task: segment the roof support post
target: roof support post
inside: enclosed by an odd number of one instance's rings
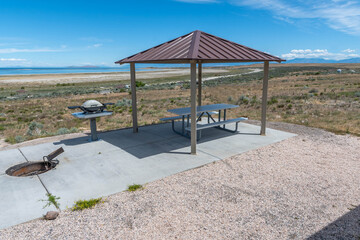
[[[137,133],[138,131],[137,113],[137,109],[136,90],[136,82],[135,67],[135,63],[130,63],[130,67],[131,83],[131,87],[132,105],[132,113],[133,129],[133,133]]]
[[[200,61],[198,64],[198,106],[202,106],[202,64]]]
[[[269,66],[269,61],[265,61],[264,64],[264,70],[263,85],[262,100],[262,104],[261,123],[261,128],[260,135],[261,135],[265,136],[266,130],[266,117],[267,103],[268,85]]]
[[[197,139],[196,120],[197,116],[196,109],[196,84],[196,63],[195,61],[191,61],[191,82],[190,86],[191,90],[191,154],[196,154],[196,143]]]

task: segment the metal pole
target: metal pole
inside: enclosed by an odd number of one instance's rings
[[[90,121],[91,137],[91,141],[97,141],[98,139],[97,135],[96,122],[96,118],[91,118]]]
[[[198,64],[198,106],[202,106],[202,64],[200,61]]]
[[[196,63],[195,61],[191,61],[191,154],[196,154],[196,143],[197,139],[196,121],[197,116],[196,109]]]
[[[135,63],[130,63],[131,84],[131,88],[132,104],[132,111],[133,129],[133,133],[137,133],[138,131],[137,112],[136,92],[136,84],[135,67]]]
[[[266,113],[267,103],[268,85],[269,66],[269,62],[265,60],[264,65],[264,71],[263,84],[262,101],[262,105],[261,124],[261,128],[260,135],[265,135],[266,129]]]

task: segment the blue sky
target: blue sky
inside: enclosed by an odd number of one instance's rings
[[[288,59],[299,58],[308,58],[343,59],[360,57],[360,2],[344,0],[295,0],[291,1],[283,0],[166,0],[100,1],[64,0],[60,1],[13,0],[0,2],[0,67],[23,66],[42,66],[49,67],[77,65],[98,65],[115,66],[113,62],[120,59],[195,30],[201,30],[268,53]]]

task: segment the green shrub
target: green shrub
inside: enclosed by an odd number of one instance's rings
[[[42,200],[39,201],[43,201],[47,202],[45,206],[42,208],[45,208],[49,206],[54,205],[58,210],[60,205],[58,202],[58,199],[59,201],[60,197],[55,197],[57,196],[50,194],[52,193],[48,193],[46,194],[47,198],[48,199]]]
[[[131,99],[123,98],[122,100],[118,100],[115,105],[117,107],[128,107],[132,106],[132,101]]]
[[[19,135],[15,137],[15,142],[18,143],[24,142],[26,139],[22,136]]]
[[[0,125],[0,131],[6,130],[4,129],[6,128],[2,125]]]
[[[146,84],[140,81],[136,81],[136,87],[142,87],[146,85]]]
[[[287,109],[292,109],[293,105],[292,107],[292,104],[288,104]]]
[[[255,96],[257,95],[253,96],[250,102],[252,105],[256,104],[260,101],[257,100],[257,96]]]
[[[237,104],[248,104],[249,102],[249,98],[243,95],[239,97]]]
[[[73,133],[75,133],[79,131],[78,129],[79,128],[74,127],[70,128],[70,132]]]
[[[310,90],[309,93],[317,93],[318,91],[318,90],[313,88],[313,89]]]
[[[86,200],[81,200],[77,201],[71,209],[73,211],[77,211],[86,209],[94,207],[97,204],[101,202],[102,198],[98,198],[94,199]]]
[[[278,102],[277,98],[273,96],[274,97],[270,97],[272,98],[267,102],[269,106],[270,105],[278,103]]]
[[[37,136],[41,135],[42,131],[40,130],[43,128],[43,124],[35,121],[34,121],[30,123],[28,127],[28,130],[26,134],[30,136]]]
[[[143,185],[137,184],[132,184],[134,185],[129,185],[128,187],[128,191],[133,192],[131,191],[136,191],[136,190],[144,188],[141,186]]]
[[[56,133],[56,135],[59,135],[68,134],[72,132],[67,128],[59,128]]]
[[[4,117],[0,117],[0,121],[6,121],[6,118]]]

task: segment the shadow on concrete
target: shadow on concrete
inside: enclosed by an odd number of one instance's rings
[[[322,239],[326,240],[333,239],[360,239],[360,205],[359,205],[348,213],[339,218],[335,221],[325,227],[308,238],[310,240],[317,240]]]
[[[139,129],[138,133],[134,134],[131,129],[123,129],[99,133],[98,134],[100,139],[99,144],[102,142],[108,143],[124,151],[125,151],[138,158],[143,158],[164,153],[183,154],[190,154],[190,138],[185,137],[174,133],[171,129],[171,124],[166,123],[164,124],[159,124],[141,127]],[[224,138],[240,134],[241,133],[233,133],[214,128],[202,130],[202,136],[200,140],[198,140],[198,144],[213,141],[217,139]],[[53,144],[58,145],[63,144],[67,146],[75,146],[89,143],[89,136],[88,136],[78,138],[62,140]],[[242,132],[241,135],[258,135],[260,134]],[[104,144],[104,151],[106,148],[106,144]],[[180,127],[179,122],[177,127]]]

